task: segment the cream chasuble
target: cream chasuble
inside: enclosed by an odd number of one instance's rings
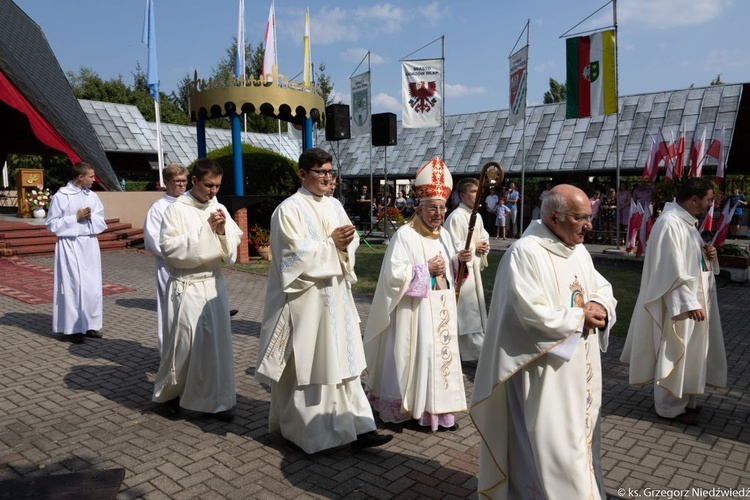
[[[595,270],[589,254],[582,244],[572,248],[565,245],[539,221],[535,221],[502,258],[495,283],[485,342],[476,373],[471,416],[481,436],[479,482],[479,495],[497,499],[540,498],[567,500],[574,499],[605,498],[600,464],[599,433],[601,397],[601,373],[600,350],[606,350],[609,330],[615,322],[615,302],[610,284]],[[599,302],[608,312],[607,330],[595,332],[583,332],[583,305],[590,301]]]
[[[630,383],[640,385],[654,382],[678,398],[688,395],[704,393],[706,384],[722,387],[726,386],[727,374],[726,356],[713,275],[719,273],[718,262],[709,263],[703,258],[702,241],[695,225],[696,219],[676,203],[668,203],[652,230],[646,252],[640,290],[634,310],[621,360],[630,364]],[[707,313],[707,321],[697,322],[687,318],[685,313],[700,307]]]
[[[272,263],[269,274],[255,379],[272,386],[271,407],[269,417],[269,431],[278,431],[309,454],[354,441],[357,435],[377,429],[361,385],[360,376],[365,367],[358,313],[351,292],[350,283],[355,283],[354,260],[359,241],[356,236],[345,253],[338,251],[330,235],[335,228],[351,223],[340,203],[331,197],[318,197],[302,188],[279,205],[273,214],[271,226]]]
[[[424,232],[425,227],[416,215],[410,224],[400,227],[391,240],[383,262],[365,333],[365,351],[368,369],[367,390],[387,405],[398,404],[397,412],[408,418],[421,419],[425,411],[435,416],[466,410],[465,392],[458,348],[455,296],[451,263],[455,261],[452,239],[446,231],[440,231],[438,237],[425,236],[413,228],[414,224]],[[446,261],[446,281],[451,284],[449,290],[433,290],[426,278],[421,286],[427,287],[421,297],[405,295],[408,289],[418,286],[415,267],[422,266],[426,273],[427,260],[441,254]],[[381,406],[381,419],[385,415]]]
[[[486,305],[482,281],[481,272],[488,265],[487,254],[476,257],[476,242],[489,242],[489,233],[484,229],[481,214],[477,214],[472,239],[471,249],[475,257],[467,267],[468,275],[461,287],[458,303],[458,329],[461,360],[466,361],[478,360],[484,339],[487,318]],[[469,207],[461,203],[446,219],[444,226],[452,237],[454,253],[465,248],[471,211]]]

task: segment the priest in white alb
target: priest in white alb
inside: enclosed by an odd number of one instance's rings
[[[165,210],[161,229],[159,245],[169,272],[163,318],[165,327],[161,359],[154,386],[153,401],[164,405],[170,413],[175,414],[182,408],[204,413],[226,422],[233,418],[232,408],[236,403],[235,379],[228,295],[222,272],[223,265],[235,262],[242,232],[224,207],[215,198],[221,184],[223,173],[221,166],[214,160],[204,158],[196,161],[190,173],[192,186],[190,191],[180,197]]]
[[[187,169],[181,165],[172,163],[163,168],[162,174],[166,187],[166,193],[151,205],[147,214],[143,228],[144,243],[146,250],[155,257],[155,270],[157,290],[157,329],[159,354],[162,350],[163,328],[163,321],[162,314],[165,308],[166,290],[169,273],[159,245],[161,226],[164,213],[169,206],[180,196],[185,193],[187,185]]]
[[[470,246],[476,257],[472,260],[466,280],[462,283],[458,300],[458,329],[461,361],[478,361],[484,339],[487,317],[485,298],[481,272],[488,264],[487,256],[490,249],[489,234],[484,228],[481,215],[477,215]],[[470,217],[478,192],[479,182],[473,178],[464,178],[458,182],[456,188],[460,201],[458,207],[449,214],[444,224],[444,228],[450,233],[453,243],[456,252],[464,248],[468,237]]]
[[[420,200],[415,217],[398,229],[391,239],[383,261],[365,332],[365,350],[368,368],[367,389],[373,406],[383,421],[396,423],[413,421],[427,430],[458,430],[455,414],[467,409],[458,340],[456,302],[454,277],[461,261],[468,263],[472,260],[472,250],[456,250],[452,237],[442,227],[452,187],[452,176],[441,159],[435,158],[421,166],[416,175],[415,190]]]
[[[102,275],[99,243],[96,235],[102,233],[107,227],[104,217],[104,208],[98,196],[91,189],[96,177],[93,167],[80,161],[72,167],[73,179],[57,191],[52,199],[46,221],[46,228],[56,235],[54,270],[53,319],[53,331],[62,333],[66,339],[74,343],[83,343],[84,337],[102,338],[103,312]]]
[[[600,458],[600,419],[602,384],[600,351],[606,351],[610,328],[614,325],[616,304],[610,284],[595,270],[591,257],[583,244],[585,234],[592,229],[590,203],[584,192],[570,185],[557,185],[542,203],[541,221],[533,221],[524,234],[504,255],[498,268],[488,319],[488,327],[475,378],[471,415],[481,437],[478,487],[480,496],[499,499],[544,498],[551,500],[606,499]]]
[[[620,360],[629,364],[629,380],[632,385],[654,384],[655,411],[659,416],[685,424],[695,424],[699,422],[696,396],[705,392],[706,385],[724,387],[727,381],[727,366],[723,335],[712,274],[719,274],[719,268],[715,248],[704,244],[696,226],[699,218],[706,214],[714,199],[710,181],[702,178],[689,178],[680,185],[675,202],[667,204],[654,225],[647,245],[640,288],[622,355]]]
[[[269,273],[255,378],[271,387],[269,432],[278,432],[295,446],[309,454],[346,444],[355,449],[384,445],[393,436],[379,434],[360,380],[365,364],[358,316],[350,285],[355,282],[354,262],[359,240],[355,229],[339,202],[327,194],[336,175],[330,154],[319,148],[310,148],[299,157],[299,175],[302,187],[278,206],[272,215],[271,234],[272,263]]]

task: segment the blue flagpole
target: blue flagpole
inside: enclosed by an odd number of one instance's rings
[[[147,84],[151,97],[154,101],[155,111],[159,182],[160,187],[164,189],[163,173],[162,171],[164,164],[160,116],[159,101],[159,85],[157,65],[156,42],[156,35],[154,5],[155,0],[146,0],[146,12],[145,12],[142,38],[142,42],[148,46]]]

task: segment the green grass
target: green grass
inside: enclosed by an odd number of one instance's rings
[[[595,263],[597,270],[612,284],[618,304],[617,309],[618,322],[613,329],[612,335],[624,338],[626,334],[639,289],[641,276],[641,269],[640,264],[627,261],[599,259]],[[355,269],[359,280],[352,286],[355,292],[371,294],[375,291],[380,270],[386,249],[386,245],[372,245],[372,250],[365,245],[361,245],[357,252]],[[502,254],[494,252],[489,255],[488,266],[483,272],[483,284],[488,306],[491,299],[496,273]],[[261,260],[253,260],[248,264],[236,264],[234,268],[257,274],[268,275],[269,263]]]

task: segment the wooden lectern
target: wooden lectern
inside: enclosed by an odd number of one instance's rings
[[[16,182],[18,206],[17,216],[26,218],[31,217],[31,212],[26,201],[28,195],[32,190],[44,185],[44,180],[43,176],[44,172],[42,169],[19,169],[16,175],[17,177]]]

